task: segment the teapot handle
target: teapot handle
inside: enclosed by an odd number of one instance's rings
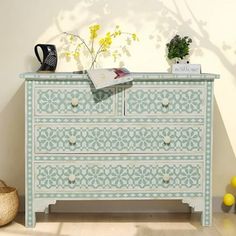
[[[34,51],[36,56],[40,63],[42,64],[41,58],[40,57],[38,53],[38,49],[36,48],[41,47],[42,49],[42,45],[41,44],[37,44],[36,46],[35,44]]]

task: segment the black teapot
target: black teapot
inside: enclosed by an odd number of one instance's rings
[[[37,58],[41,64],[40,69],[39,67],[38,72],[53,72],[56,70],[57,62],[57,53],[55,45],[49,44],[37,44],[34,48],[35,53]],[[41,60],[41,59],[38,52],[38,48],[39,46],[42,50],[43,54],[43,60]]]

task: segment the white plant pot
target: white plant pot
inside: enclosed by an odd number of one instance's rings
[[[172,73],[179,74],[200,74],[201,72],[201,65],[199,64],[191,64],[190,65],[189,60],[187,60],[176,59],[175,58],[174,63],[172,66]]]

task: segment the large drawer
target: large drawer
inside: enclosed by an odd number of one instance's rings
[[[119,114],[123,108],[119,108],[118,104],[122,105],[122,101],[117,101],[122,98],[122,94],[119,94],[118,88],[115,87],[98,90],[91,88],[89,83],[81,83],[73,85],[67,84],[63,84],[59,83],[54,85],[50,85],[46,84],[35,85],[34,90],[34,115],[39,116],[51,116],[49,117],[57,116],[92,116],[114,116]]]
[[[74,192],[76,191],[89,193],[90,191],[97,192],[104,192],[125,191],[130,192],[139,191],[151,192],[155,191],[168,192],[199,192],[203,191],[203,182],[202,178],[203,174],[203,162],[192,162],[164,161],[155,162],[149,161],[120,161],[108,162],[98,161],[96,162],[73,162],[69,163],[65,162],[56,162],[50,163],[36,162],[34,166],[35,180],[35,192]]]
[[[205,86],[201,83],[188,83],[188,82],[180,84],[174,83],[174,82],[167,84],[159,82],[154,84],[148,84],[137,83],[130,88],[125,89],[125,116],[158,116],[162,115],[189,116],[200,116],[204,115],[206,105],[205,90]]]
[[[43,124],[35,126],[34,136],[35,148],[35,153],[116,153],[203,153],[204,149],[204,126],[201,124],[149,124],[146,123],[142,124],[111,124],[87,124],[65,125],[54,125],[48,126]]]

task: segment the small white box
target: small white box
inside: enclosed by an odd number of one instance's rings
[[[173,64],[172,67],[172,73],[179,74],[200,74],[201,72],[201,65],[199,64],[184,64],[181,63],[177,64]]]

